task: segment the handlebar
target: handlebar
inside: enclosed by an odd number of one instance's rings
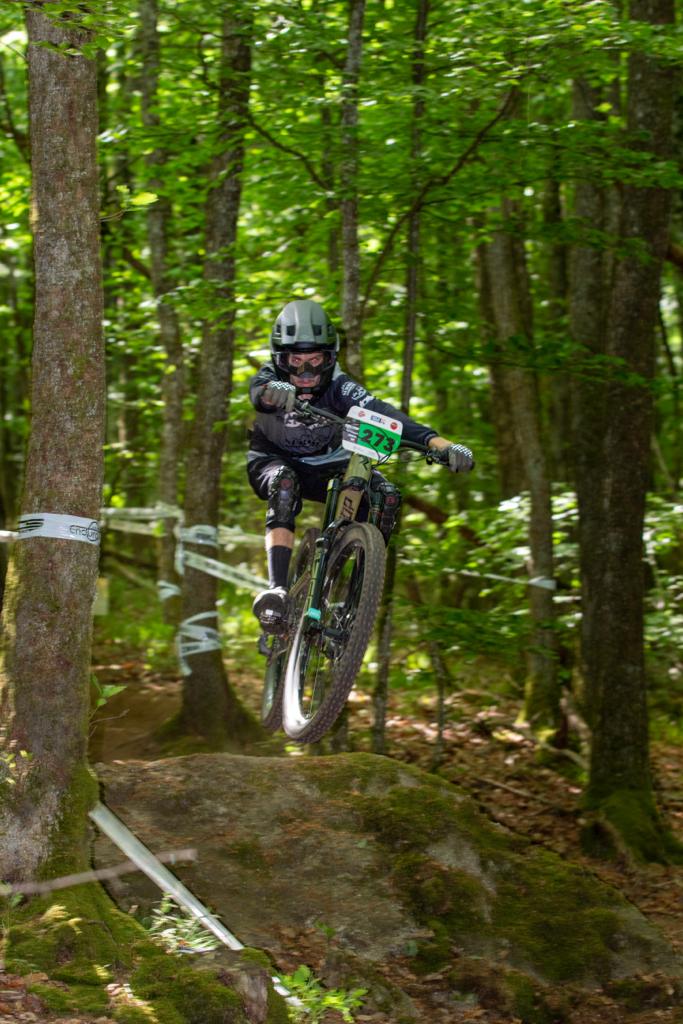
[[[445,450],[440,450],[424,445],[406,440],[402,438],[398,447],[391,455],[401,450],[410,450],[415,451],[426,456],[428,460],[441,464],[447,464],[448,458]],[[318,416],[340,425],[344,425],[345,419],[327,410],[314,407],[308,402],[296,399],[294,405],[294,409],[299,412],[310,415]]]

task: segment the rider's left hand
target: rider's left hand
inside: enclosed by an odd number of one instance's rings
[[[435,436],[430,439],[428,446],[433,451],[435,459],[448,467],[451,472],[458,473],[465,473],[471,471],[475,465],[472,451],[464,445],[453,443],[443,437]]]
[[[472,451],[464,445],[458,444],[451,444],[446,450],[445,454],[448,456],[448,467],[451,472],[458,473],[464,473],[469,472],[473,469],[475,464]]]

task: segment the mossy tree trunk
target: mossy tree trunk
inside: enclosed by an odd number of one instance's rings
[[[668,243],[670,193],[663,188],[622,185],[619,230],[621,254],[615,262],[604,322],[604,351],[627,372],[616,370],[602,392],[602,411],[591,407],[603,429],[599,433],[584,424],[584,443],[595,449],[593,487],[598,493],[589,510],[592,517],[591,548],[582,554],[585,620],[583,654],[593,739],[587,799],[637,854],[649,858],[666,856],[667,839],[656,814],[650,771],[643,638],[644,571],[642,537],[653,427],[652,388],[661,265]],[[672,68],[659,66],[652,57],[636,52],[628,60],[627,126],[631,146],[658,161],[666,160],[671,150],[675,76]],[[674,9],[671,0],[633,0],[629,17],[655,25],[674,22]]]
[[[219,518],[221,463],[225,447],[234,344],[236,250],[244,150],[244,134],[248,110],[251,58],[252,13],[246,5],[233,8],[222,22],[220,88],[218,118],[221,129],[219,151],[211,167],[206,213],[206,255],[204,276],[211,298],[212,314],[204,323],[194,421],[186,472],[185,525],[218,527]],[[255,735],[256,725],[229,685],[220,650],[213,649],[192,655],[188,661],[189,672],[184,678],[180,723],[182,728],[207,740],[213,746],[219,747],[228,742],[238,743]],[[193,568],[185,567],[182,591],[182,613],[184,622],[201,614],[210,628],[217,628],[217,579]],[[187,549],[216,558],[216,549],[187,542]]]
[[[32,388],[32,420],[21,509],[23,514],[52,513],[91,518],[95,535],[102,492],[105,389],[96,148],[97,129],[96,70],[92,61],[75,53],[86,39],[72,20],[50,20],[35,7],[26,12],[29,37],[30,132],[32,156],[35,306]],[[97,544],[35,536],[17,542],[5,615],[5,660],[2,683],[3,720],[7,728],[4,740],[17,767],[6,761],[0,793],[0,877],[10,881],[87,866],[86,811],[96,797],[96,785],[88,772],[86,758],[92,613],[99,553]],[[46,46],[70,46],[69,56]]]

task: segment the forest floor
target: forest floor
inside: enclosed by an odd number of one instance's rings
[[[579,841],[581,787],[568,774],[539,764],[536,745],[515,726],[516,705],[500,702],[483,707],[481,692],[462,690],[449,698],[449,723],[445,729],[438,773],[469,793],[491,819],[586,868],[627,896],[683,954],[683,867],[652,865],[643,867],[625,860],[602,862],[584,856]],[[146,669],[138,657],[110,659],[106,650],[98,651],[102,664],[95,667],[101,683],[125,684],[125,692],[113,698],[99,711],[91,740],[92,763],[131,759],[154,759],[164,754],[153,732],[178,709],[181,685],[176,678]],[[435,769],[436,730],[433,705],[419,704],[408,713],[393,706],[387,724],[387,749],[391,757],[430,771]],[[387,972],[425,1010],[424,1024],[520,1024],[518,1019],[479,1005],[455,1011],[439,1008],[440,975],[415,976],[407,963],[387,965]],[[683,1024],[683,1009],[661,1005],[661,993],[653,983],[653,1002],[630,1013],[601,993],[578,999],[567,1024]],[[655,742],[652,757],[661,803],[678,838],[683,841],[683,748]],[[0,1024],[49,1021],[53,1024],[110,1024],[107,1017],[66,1017],[44,1013],[36,999],[25,992],[24,980],[0,974]],[[311,928],[310,945],[298,934],[290,956],[277,963],[277,969],[288,974],[304,961],[315,971],[320,967],[320,938]],[[350,732],[358,739],[354,749],[369,749],[370,700],[361,693],[351,698]],[[260,682],[254,675],[239,677],[233,670],[230,679],[244,702],[256,711]],[[358,1024],[395,1024],[386,1015],[356,1012]],[[342,1018],[330,1012],[324,1024],[334,1024]]]

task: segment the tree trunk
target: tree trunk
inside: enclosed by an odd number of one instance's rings
[[[204,323],[193,431],[187,465],[185,520],[187,529],[199,525],[217,528],[219,513],[221,462],[225,446],[234,344],[236,247],[244,148],[244,132],[249,101],[251,17],[246,8],[226,16],[223,22],[219,112],[222,149],[213,164],[206,208],[206,246],[205,279],[213,297],[214,317]],[[186,658],[180,725],[218,747],[229,741],[240,743],[252,737],[257,727],[229,686],[217,640],[217,579],[193,568],[185,567],[182,591],[183,628],[198,624],[214,647]],[[186,540],[186,548],[207,555],[207,547]],[[215,557],[216,551],[209,545],[208,554]]]
[[[527,481],[520,449],[516,442],[513,421],[513,414],[504,385],[504,367],[502,357],[502,349],[497,338],[495,311],[493,307],[493,285],[486,258],[484,247],[480,247],[477,256],[477,284],[482,323],[482,330],[487,340],[487,346],[491,353],[489,367],[492,421],[494,429],[500,492],[502,498],[509,498],[527,489]]]
[[[359,381],[363,381],[363,368],[361,348],[361,335],[362,327],[360,301],[360,258],[358,232],[358,184],[359,162],[358,131],[358,89],[362,52],[362,35],[366,0],[349,0],[349,11],[347,53],[342,86],[341,145],[342,153],[339,170],[343,271],[342,319],[345,333],[345,350],[344,354],[346,369],[352,377]]]
[[[528,671],[524,716],[535,731],[544,734],[555,733],[560,723],[559,693],[554,625],[553,582],[552,511],[550,484],[541,434],[540,411],[536,376],[532,368],[523,366],[523,361],[532,336],[530,293],[523,249],[510,230],[517,219],[513,203],[505,201],[502,208],[509,229],[496,231],[491,242],[483,246],[483,255],[490,284],[490,296],[496,334],[508,364],[500,367],[501,381],[513,425],[514,436],[528,482],[531,502],[529,529],[530,558],[527,567],[530,579],[528,594],[532,627],[527,657]]]
[[[571,417],[571,398],[570,377],[562,366],[553,372],[545,383],[549,451],[552,462],[551,479],[567,482],[573,480],[573,463]],[[567,246],[564,241],[552,241],[549,246],[547,259],[548,304],[545,314],[544,328],[550,338],[562,338],[566,335],[565,321],[567,306],[568,276],[568,257]],[[559,181],[549,180],[546,184],[543,200],[543,218],[545,228],[550,231],[561,228],[563,220],[562,200]]]
[[[95,542],[26,535],[17,545],[5,617],[7,641],[2,703],[7,730],[4,742],[15,757],[15,768],[5,759],[4,770],[14,776],[15,786],[3,786],[0,801],[0,877],[8,881],[87,867],[87,809],[97,799],[97,785],[88,772],[86,757],[91,630],[98,557],[97,528],[102,489],[105,389],[96,143],[97,134],[96,71],[94,63],[72,52],[67,56],[45,45],[79,47],[85,38],[72,23],[51,21],[34,7],[27,12],[29,40],[30,128],[33,173],[34,251],[36,287],[32,392],[33,417],[21,510],[24,515],[54,514],[84,518]]]
[[[159,499],[164,504],[176,506],[178,502],[179,466],[182,436],[183,352],[178,316],[173,306],[164,300],[173,287],[168,277],[168,241],[171,216],[171,203],[165,194],[160,172],[168,159],[163,147],[155,146],[146,158],[150,189],[159,195],[159,199],[147,209],[147,231],[151,260],[151,277],[156,301],[161,341],[166,355],[161,384],[163,404],[163,424],[159,466]],[[157,0],[142,0],[140,7],[140,39],[142,55],[141,106],[143,124],[153,134],[161,124],[158,108],[158,89],[160,50],[157,26],[158,8]],[[158,568],[159,581],[177,588],[179,581],[174,566],[175,555],[174,520],[166,520],[165,532],[160,541]],[[162,594],[165,621],[178,622],[180,601],[171,593],[166,597]]]
[[[575,479],[579,509],[579,553],[582,595],[581,648],[582,677],[587,681],[591,675],[590,659],[601,641],[592,632],[599,627],[599,615],[595,602],[599,597],[602,578],[602,565],[598,554],[602,541],[602,489],[603,457],[598,440],[604,436],[606,411],[604,383],[597,378],[601,366],[592,357],[604,355],[606,306],[610,285],[609,255],[606,251],[586,243],[572,245],[569,263],[569,322],[572,339],[578,350],[574,366],[572,406]],[[616,201],[604,189],[590,181],[580,181],[575,188],[573,216],[584,231],[608,231],[609,207]],[[582,80],[574,84],[573,112],[577,120],[599,119],[597,108],[604,97],[600,91]],[[589,724],[592,720],[589,686],[584,696],[584,710]]]
[[[376,683],[373,694],[374,716],[372,735],[372,752],[381,754],[386,751],[385,728],[393,630],[393,606],[397,556],[397,537],[388,547],[385,584],[378,619],[378,665]],[[406,269],[406,297],[401,394],[400,409],[408,415],[411,397],[417,324],[420,254],[421,209],[417,207],[411,210],[407,226]],[[417,192],[421,182],[422,126],[425,110],[425,101],[421,90],[425,77],[425,45],[430,0],[418,0],[413,46],[411,77],[414,90],[414,97],[411,127],[411,154],[413,191]],[[400,483],[403,474],[398,474]]]
[[[616,370],[604,391],[603,434],[593,434],[593,444],[599,448],[600,475],[593,481],[601,499],[590,510],[599,517],[598,546],[586,554],[600,565],[600,581],[593,570],[585,578],[589,598],[585,610],[593,646],[584,652],[590,700],[593,739],[587,799],[642,857],[661,857],[666,854],[654,804],[650,771],[643,644],[644,575],[642,534],[653,421],[651,381],[653,374],[661,265],[668,242],[670,194],[666,189],[628,185],[622,188],[620,239],[625,243],[638,239],[648,258],[622,255],[617,259],[605,322],[605,351],[608,356],[622,361],[629,375],[637,375],[635,382]],[[658,160],[668,159],[671,148],[675,71],[669,67],[661,67],[650,57],[635,51],[628,61],[627,127],[635,149],[649,152]],[[656,25],[674,22],[671,0],[632,0],[629,17]]]

